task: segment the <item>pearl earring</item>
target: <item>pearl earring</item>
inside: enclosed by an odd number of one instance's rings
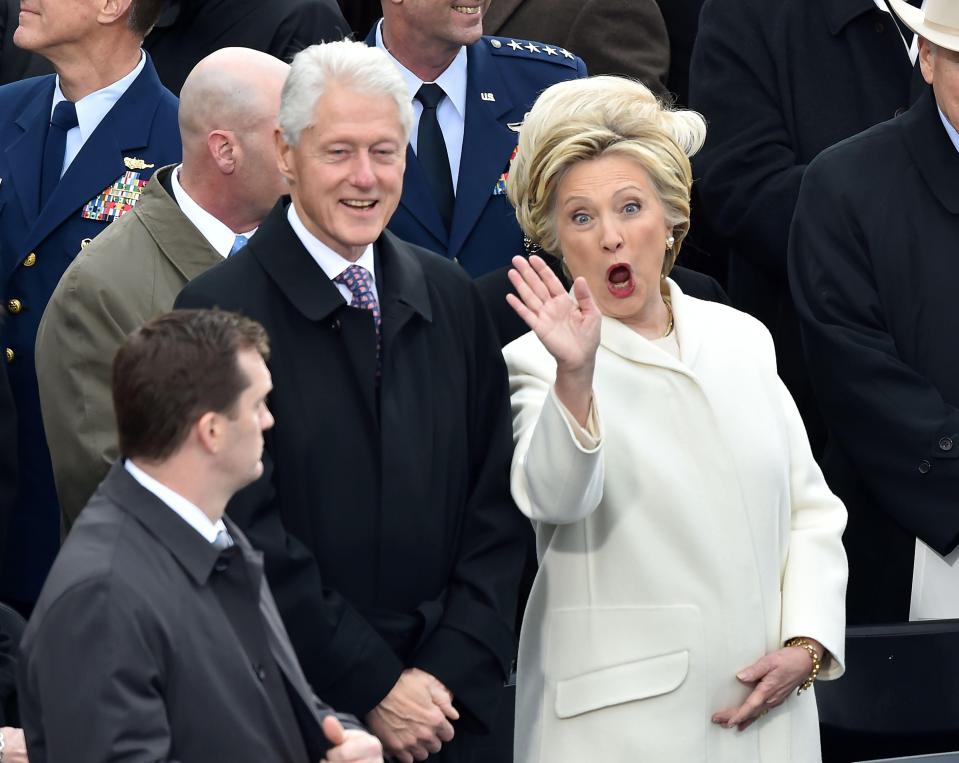
[[[670,235],[669,235],[666,240],[666,245],[667,249],[671,249],[674,246],[675,240],[674,236]]]

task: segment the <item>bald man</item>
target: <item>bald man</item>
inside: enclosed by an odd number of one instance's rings
[[[240,250],[286,189],[274,158],[273,140],[282,86],[290,66],[269,55],[244,48],[224,48],[203,59],[192,71],[181,90],[179,122],[184,162],[158,169],[135,208],[88,245],[65,273],[48,304],[39,329],[36,346],[37,373],[44,425],[49,444],[65,534],[118,455],[110,387],[110,371],[113,355],[129,332],[151,318],[170,310],[179,291],[191,279]]]

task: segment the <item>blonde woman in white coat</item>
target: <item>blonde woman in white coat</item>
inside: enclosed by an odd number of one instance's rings
[[[516,720],[515,763],[550,763],[591,760],[607,763],[815,763],[821,760],[813,679],[837,678],[843,672],[844,602],[847,568],[841,538],[847,516],[812,458],[801,419],[777,375],[771,338],[759,322],[728,307],[687,297],[666,277],[687,231],[691,177],[688,155],[701,145],[706,127],[697,114],[664,110],[643,85],[619,78],[601,77],[558,84],[545,91],[525,120],[507,188],[529,238],[560,257],[575,283],[568,294],[542,258],[514,259],[510,303],[533,330],[504,349],[510,372],[515,445],[511,487],[518,506],[535,524],[540,564],[521,632]]]

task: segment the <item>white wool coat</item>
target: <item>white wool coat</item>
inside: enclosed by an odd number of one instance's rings
[[[817,763],[821,760],[814,690],[790,698],[743,732],[710,723],[712,713],[744,702],[750,690],[736,679],[736,673],[796,635],[818,639],[830,653],[819,679],[837,678],[843,671],[846,559],[841,540],[847,512],[828,488],[812,456],[798,410],[777,375],[772,339],[760,322],[725,306],[688,297],[669,281],[681,362],[613,318],[604,318],[595,369],[592,433],[577,426],[554,396],[555,362],[532,332],[506,346],[516,447],[512,468],[512,492],[519,507],[535,524],[540,564],[522,626],[518,668],[515,763],[555,763],[596,760],[605,763]]]

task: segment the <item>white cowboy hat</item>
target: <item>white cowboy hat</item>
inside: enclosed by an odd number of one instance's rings
[[[959,51],[959,0],[926,0],[924,11],[910,5],[904,0],[888,0],[893,10],[909,29],[936,45],[955,51]]]

